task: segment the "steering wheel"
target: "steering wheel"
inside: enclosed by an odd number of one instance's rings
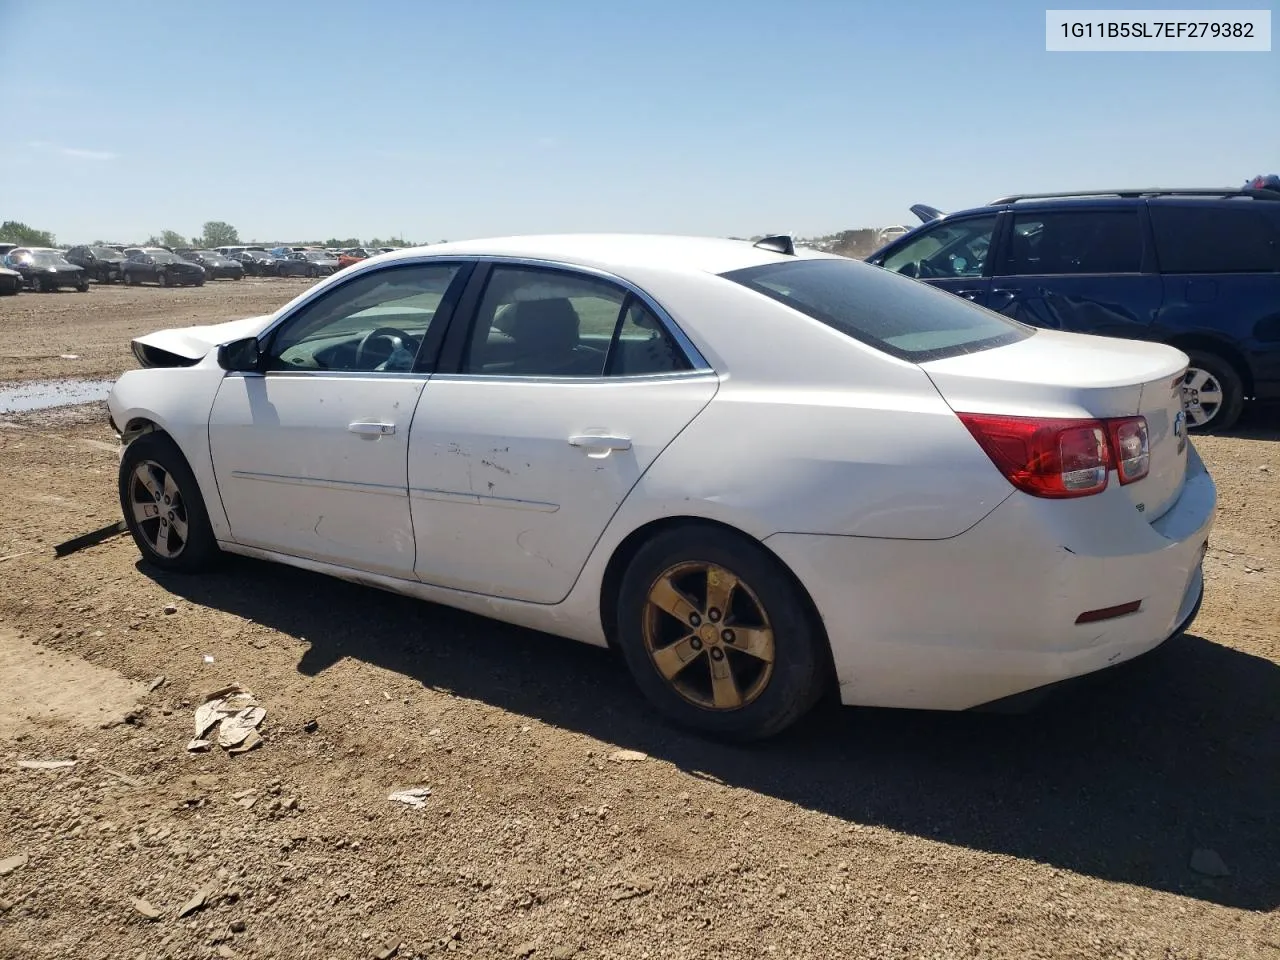
[[[354,365],[357,370],[365,370],[365,357],[366,351],[371,343],[376,340],[385,340],[390,343],[391,349],[378,361],[378,365],[384,363],[394,355],[397,350],[405,350],[416,355],[417,345],[413,336],[397,328],[385,327],[378,327],[366,334],[357,345]]]

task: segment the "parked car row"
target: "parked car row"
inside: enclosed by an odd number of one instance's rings
[[[206,249],[192,247],[128,246],[113,244],[83,244],[66,249],[22,246],[8,243],[0,244],[0,295],[13,295],[25,289],[41,292],[69,286],[86,293],[90,281],[105,284],[203,285],[206,280],[242,280],[245,276],[321,278],[374,255],[393,251],[392,247],[333,249],[313,247],[275,247],[270,249],[255,245],[237,245]]]

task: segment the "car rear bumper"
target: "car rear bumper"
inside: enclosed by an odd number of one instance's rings
[[[1192,447],[1183,491],[1172,507],[1151,524],[1117,485],[1095,497],[1053,502],[1016,493],[968,531],[947,540],[896,540],[780,533],[764,541],[804,582],[827,629],[843,700],[847,704],[955,710],[966,709],[1111,666],[1151,650],[1179,631],[1192,615],[1203,591],[1202,558],[1217,507],[1214,483]],[[1079,615],[1141,600],[1137,611],[1095,622],[1076,623]]]

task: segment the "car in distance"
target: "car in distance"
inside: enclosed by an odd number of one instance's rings
[[[184,248],[176,251],[181,258],[204,268],[206,280],[215,280],[224,278],[235,280],[242,280],[245,274],[244,266],[240,262],[210,250]]]
[[[946,215],[923,205],[912,208],[926,223],[867,257],[868,262],[911,276],[1024,322],[1052,329],[1162,342],[1183,350],[1190,357],[1185,386],[1188,422],[1193,431],[1228,430],[1237,422],[1247,398],[1280,399],[1280,336],[1276,312],[1280,297],[1280,190],[1246,189],[1142,189],[1006,196],[985,206]]]
[[[375,255],[364,248],[358,247],[345,249],[337,255],[338,269],[345,269],[358,263]]]
[[[314,278],[330,275],[339,269],[338,260],[327,252],[316,250],[305,250],[293,252],[288,259],[295,263],[301,263],[302,275]]]
[[[122,280],[122,269],[125,258],[123,253],[110,247],[93,245],[79,245],[69,249],[66,255],[68,261],[84,269],[88,277],[100,283],[108,284]]]
[[[23,287],[23,278],[20,272],[7,266],[7,259],[6,255],[0,255],[0,295],[17,295]]]
[[[22,278],[23,285],[37,292],[54,292],[64,287],[72,288],[80,292],[88,292],[89,286],[87,275],[83,269],[67,261],[60,252],[47,248],[28,248],[18,247],[5,256],[8,266],[19,273]]]
[[[162,287],[184,285],[203,286],[206,277],[205,270],[197,264],[186,261],[170,251],[158,247],[132,248],[122,268],[123,282],[134,285],[152,281]]]
[[[846,704],[964,710],[1142,655],[1188,625],[1203,595],[1202,560],[1215,512],[1215,486],[1186,434],[1180,389],[1188,357],[1171,346],[1035,329],[882,269],[770,238],[757,241],[607,235],[532,237],[441,244],[385,255],[321,280],[271,315],[140,336],[132,346],[143,368],[123,373],[108,396],[109,415],[124,444],[118,480],[122,512],[145,561],[171,571],[201,572],[223,551],[291,564],[619,650],[644,694],[670,719],[713,735],[750,739],[785,729],[833,686]]]

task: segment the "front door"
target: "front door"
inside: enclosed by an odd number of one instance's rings
[[[932,226],[921,227],[906,237],[900,245],[885,252],[870,261],[887,269],[921,280],[982,305],[986,305],[991,285],[990,275],[998,214],[983,214],[957,219],[945,219]]]
[[[452,303],[448,295],[459,275],[458,263],[416,264],[386,266],[331,287],[298,307],[263,339],[264,372],[227,374],[217,394],[210,417],[210,445],[219,490],[235,542],[387,575],[412,578],[415,546],[408,496],[407,453],[414,411],[429,375],[429,361]]]
[[[669,326],[632,293],[609,280],[565,270],[499,264],[491,269],[471,328],[460,328],[456,372],[436,374],[427,385],[413,426],[409,452],[410,501],[418,544],[416,575],[427,583],[489,595],[543,603],[556,603],[568,594],[601,533],[646,468],[713,397],[719,381],[680,347]]]

